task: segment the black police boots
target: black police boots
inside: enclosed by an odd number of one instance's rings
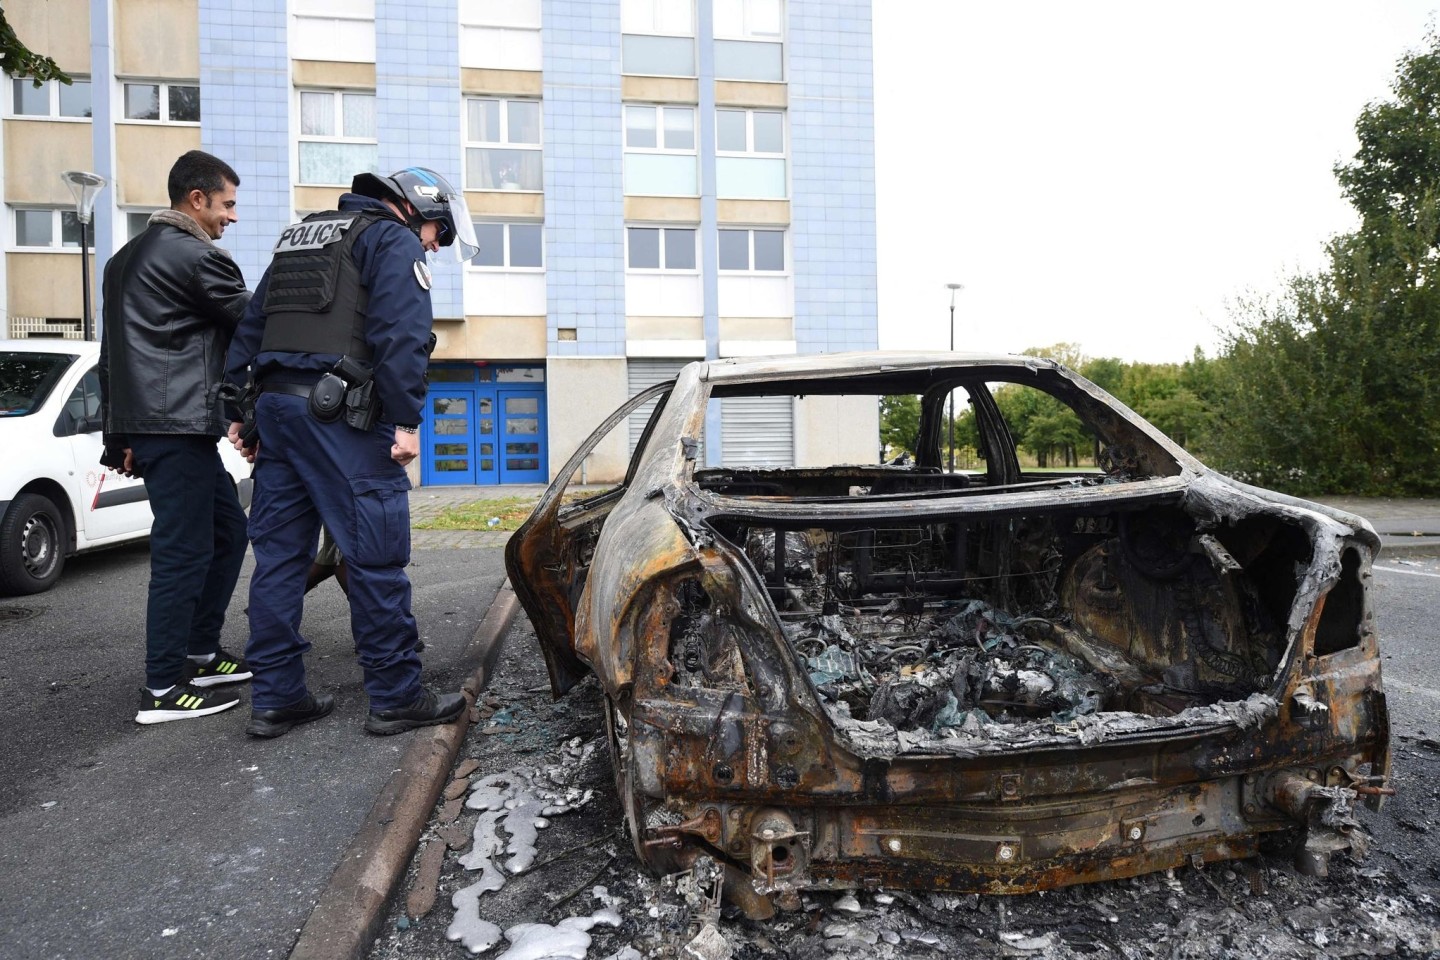
[[[467,706],[467,701],[463,693],[437,694],[428,688],[422,688],[420,695],[410,704],[404,707],[371,712],[363,726],[367,732],[378,735],[393,735],[423,726],[442,724],[455,720],[463,715]]]
[[[304,699],[288,707],[264,710],[252,710],[251,719],[244,730],[251,736],[268,738],[281,736],[295,726],[317,720],[329,714],[333,709],[335,701],[332,695],[313,696],[308,693]]]

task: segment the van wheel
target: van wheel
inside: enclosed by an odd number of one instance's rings
[[[49,589],[59,577],[65,564],[65,525],[61,514],[51,500],[39,494],[27,493],[14,498],[0,525],[0,595],[24,595],[38,593]]]

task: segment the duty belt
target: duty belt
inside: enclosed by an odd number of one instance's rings
[[[303,384],[288,382],[278,381],[262,383],[259,389],[261,394],[270,393],[277,393],[305,398],[309,398],[314,388],[314,384]]]

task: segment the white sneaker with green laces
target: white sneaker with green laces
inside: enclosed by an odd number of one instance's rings
[[[251,679],[253,674],[244,659],[220,649],[209,663],[199,664],[192,660],[187,660],[187,673],[185,679],[191,685],[202,688],[241,682]]]
[[[238,694],[232,691],[215,691],[202,689],[191,684],[181,683],[163,694],[157,695],[144,688],[140,692],[140,706],[135,718],[137,723],[146,725],[201,717],[224,711],[236,706],[239,702]]]

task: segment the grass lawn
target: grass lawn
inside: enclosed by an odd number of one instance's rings
[[[490,530],[514,531],[528,518],[540,496],[516,496],[478,500],[455,507],[446,508],[437,516],[415,524],[416,529],[480,531]],[[564,493],[562,503],[570,503],[587,498],[603,491],[597,490],[581,490]],[[491,519],[498,519],[498,523],[491,525]]]
[[[489,530],[514,531],[527,519],[538,500],[537,496],[512,496],[501,498],[480,500],[454,507],[444,509],[439,515],[416,524],[417,529],[448,530]],[[498,518],[498,523],[491,525],[490,520]]]

